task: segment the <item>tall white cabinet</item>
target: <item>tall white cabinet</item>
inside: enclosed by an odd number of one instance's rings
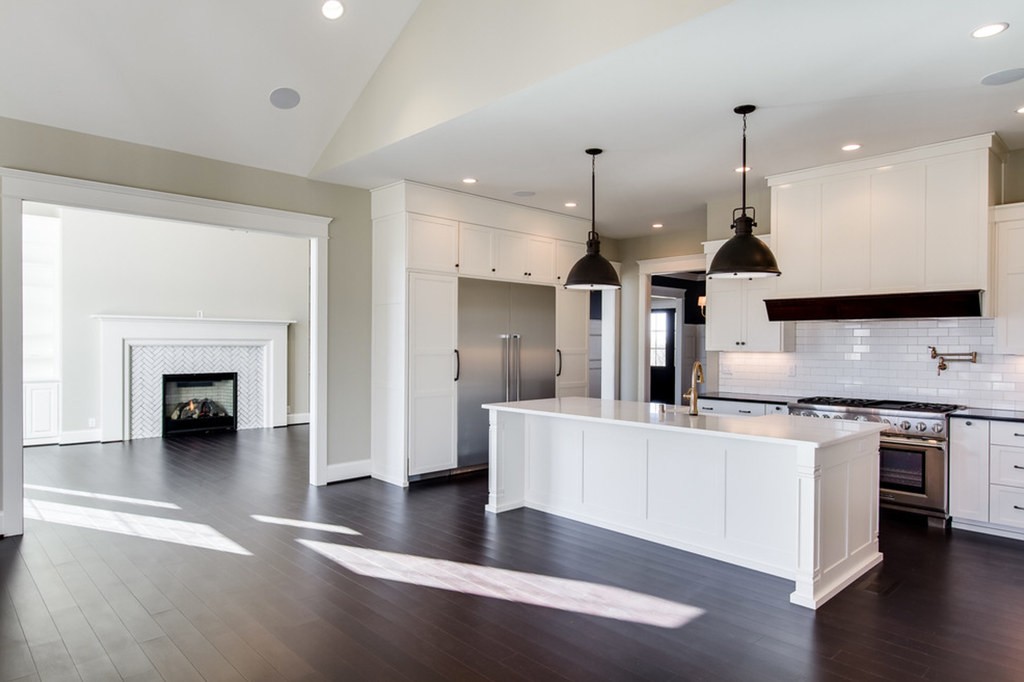
[[[465,277],[511,281],[556,288],[556,358],[554,368],[557,396],[586,396],[588,387],[589,292],[563,290],[561,284],[570,267],[585,251],[584,240],[589,229],[589,222],[404,181],[372,192],[373,241],[371,411],[371,475],[395,485],[407,485],[410,477],[457,467],[458,381],[458,278]]]

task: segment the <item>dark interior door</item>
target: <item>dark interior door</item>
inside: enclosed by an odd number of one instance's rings
[[[673,404],[675,399],[675,339],[674,335],[675,321],[675,311],[671,309],[657,309],[650,312],[650,401]]]

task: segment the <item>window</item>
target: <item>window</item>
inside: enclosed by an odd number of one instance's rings
[[[650,367],[667,367],[667,351],[669,328],[669,315],[667,311],[652,311],[650,315]]]

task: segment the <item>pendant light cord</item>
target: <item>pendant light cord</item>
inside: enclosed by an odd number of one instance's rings
[[[742,158],[742,169],[741,173],[742,179],[742,196],[741,215],[746,216],[747,201],[746,194],[746,177],[748,172],[747,168],[747,115],[743,113]]]
[[[588,236],[588,241],[597,237],[596,228],[596,153],[592,157],[592,220],[590,233]]]

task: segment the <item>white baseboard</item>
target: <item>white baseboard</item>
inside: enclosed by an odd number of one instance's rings
[[[60,445],[65,445],[95,442],[101,441],[102,434],[101,429],[89,429],[77,431],[65,431],[61,433],[59,441]]]
[[[59,436],[54,437],[32,438],[27,438],[23,440],[23,447],[29,447],[47,445],[56,445],[60,443]]]
[[[292,414],[287,414],[287,425],[306,424],[310,423],[310,417],[309,413],[296,413]]]
[[[330,464],[327,467],[326,477],[328,483],[347,480],[369,476],[371,472],[371,459],[366,459],[353,462]]]

